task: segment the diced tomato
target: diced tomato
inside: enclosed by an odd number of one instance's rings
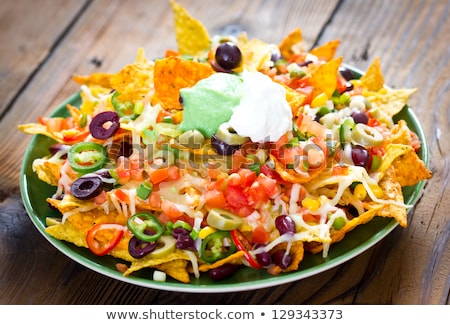
[[[232,207],[238,208],[244,206],[248,205],[248,202],[246,197],[243,191],[240,187],[236,186],[232,186],[228,185],[225,190],[224,193],[225,198],[228,204]]]
[[[296,91],[305,96],[305,98],[303,104],[310,104],[312,101],[313,97],[314,87],[312,86],[303,86],[305,87],[301,87],[295,88]]]
[[[168,200],[163,200],[161,204],[161,208],[163,212],[169,216],[170,218],[175,219],[181,217],[183,214],[183,212],[178,209],[176,205],[172,202]]]
[[[337,165],[333,167],[332,172],[332,176],[348,175],[349,172],[348,167],[349,166],[343,166]]]
[[[118,183],[122,185],[126,184],[131,179],[131,175],[130,170],[120,170],[118,169],[117,171]]]
[[[130,172],[130,178],[137,181],[142,181],[143,179],[143,169],[131,169]]]
[[[270,237],[270,233],[265,229],[263,225],[259,225],[255,227],[252,232],[252,236],[251,241],[254,243],[265,243],[269,241]]]
[[[305,222],[309,224],[314,223],[319,223],[320,221],[320,215],[314,215],[306,213],[302,213],[302,217]]]
[[[79,142],[85,139],[90,133],[89,129],[84,129],[86,130],[78,130],[78,132],[64,133],[63,135],[63,139],[65,143],[72,143]]]
[[[104,203],[108,200],[108,197],[105,191],[102,191],[99,195],[94,198],[94,202],[96,205],[100,205]]]
[[[247,217],[255,211],[256,210],[249,205],[245,205],[237,208],[230,208],[230,210],[237,215],[243,218]]]
[[[259,203],[263,203],[269,200],[276,192],[276,180],[270,178],[263,174],[260,174],[255,181],[250,187],[247,193],[249,202],[252,206],[256,206]]]
[[[226,204],[227,203],[224,195],[223,192],[216,189],[212,189],[214,190],[207,191],[204,195],[205,201],[206,206],[210,208],[224,208]]]
[[[232,171],[236,171],[240,169],[242,166],[246,164],[248,160],[247,159],[242,153],[241,150],[238,150],[232,155],[231,160],[231,166],[230,170]]]
[[[168,167],[168,178],[171,180],[176,180],[180,179],[179,167],[174,165],[172,165]]]
[[[272,143],[272,147],[270,149],[270,154],[278,158],[279,157],[279,153],[281,148],[285,147],[289,140],[287,133],[282,136],[274,143]]]
[[[161,168],[153,169],[150,174],[150,178],[153,184],[157,184],[169,178],[169,170],[166,166],[166,168]]]
[[[369,150],[372,155],[384,156],[385,152],[385,148],[383,147],[370,147],[370,149]]]
[[[377,119],[369,117],[369,119],[367,125],[371,127],[380,126],[381,124]]]
[[[326,138],[326,133],[327,129],[321,124],[313,120],[310,116],[306,115],[303,114],[302,118],[298,117],[297,122],[298,130],[301,132],[311,134],[321,138],[324,139]]]
[[[123,191],[124,190],[118,189],[117,189],[114,193],[117,198],[121,201],[126,203],[130,203],[128,194]]]
[[[255,181],[256,177],[256,172],[252,171],[248,169],[243,168],[239,170],[238,173],[240,176],[240,186],[245,188],[251,186],[251,184]]]
[[[150,194],[149,201],[149,205],[153,208],[157,209],[161,208],[162,200],[160,195],[154,191]]]
[[[336,88],[339,92],[341,94],[346,91],[347,88],[346,83],[347,83],[346,79],[340,76],[337,76],[337,84]]]

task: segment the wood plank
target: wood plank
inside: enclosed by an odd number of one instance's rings
[[[446,303],[449,294],[448,271],[450,256],[448,248],[449,236],[449,226],[447,212],[450,208],[448,173],[450,146],[449,142],[444,140],[450,138],[448,113],[450,66],[448,46],[450,27],[448,16],[450,5],[448,1],[408,1],[406,7],[403,1],[373,1],[370,6],[363,5],[361,1],[343,1],[318,43],[337,38],[343,40],[336,55],[343,55],[347,62],[364,70],[375,57],[380,56],[382,70],[387,84],[395,88],[418,88],[418,92],[411,97],[410,105],[419,118],[424,130],[431,150],[430,154],[431,168],[434,172],[434,178],[427,184],[422,198],[409,218],[409,225],[407,229],[398,229],[381,244],[371,264],[379,274],[365,283],[351,299],[356,303],[384,303],[431,304]]]
[[[1,73],[0,86],[0,116],[2,115],[18,93],[24,88],[33,74],[45,60],[48,54],[76,17],[78,12],[84,5],[84,1],[71,0],[62,2],[57,5],[51,0],[30,1],[24,0],[5,0],[0,7],[0,69]]]

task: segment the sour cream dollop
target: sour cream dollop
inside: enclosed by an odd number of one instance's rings
[[[242,97],[238,105],[233,109],[233,113],[229,122],[230,126],[241,136],[248,137],[254,142],[272,142],[276,141],[288,131],[292,129],[292,111],[286,99],[286,93],[284,87],[274,82],[267,76],[259,72],[243,72],[242,75],[243,82],[242,87]]]

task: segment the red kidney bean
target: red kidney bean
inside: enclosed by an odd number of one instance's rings
[[[228,264],[223,264],[223,265],[209,271],[209,276],[212,280],[217,281],[224,279],[231,276],[236,272],[239,267],[238,265],[227,263]]]

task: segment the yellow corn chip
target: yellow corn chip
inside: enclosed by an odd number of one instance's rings
[[[88,87],[98,86],[109,89],[111,88],[110,80],[115,75],[111,73],[93,73],[87,76],[77,75],[73,75],[72,79],[79,84],[90,86]]]
[[[33,162],[33,168],[37,175],[39,179],[53,186],[57,186],[60,176],[60,171],[63,161],[57,162],[53,160],[38,159]]]
[[[171,261],[154,266],[154,268],[164,272],[168,275],[176,280],[177,280],[184,283],[189,283],[190,279],[188,271],[187,272],[188,261],[183,259],[179,259]]]
[[[392,162],[396,172],[396,178],[401,186],[412,186],[423,180],[430,179],[432,176],[432,172],[426,168],[424,163],[416,153],[414,150],[410,150],[405,154],[400,157]]]
[[[112,88],[116,90],[121,95],[117,98],[123,102],[129,101],[134,102],[141,100],[152,90],[151,86],[153,82],[154,65],[151,61],[147,61],[144,56],[142,48],[140,49],[137,56],[137,61],[131,64],[126,65],[121,71],[111,77],[110,83]]]
[[[340,43],[340,42],[341,41],[336,39],[328,42],[320,46],[314,48],[310,50],[310,53],[316,56],[320,59],[327,61],[329,61],[334,58],[335,54]]]
[[[312,72],[310,80],[311,84],[314,88],[313,97],[314,97],[322,93],[326,94],[329,99],[335,90],[337,85],[337,75],[339,67],[342,62],[342,57],[337,57],[321,65],[315,70]]]
[[[234,264],[238,265],[242,264],[242,259],[244,255],[244,251],[238,251],[223,259],[217,261],[211,264],[205,264],[199,265],[199,271],[201,272],[205,272],[216,268],[225,264]]]
[[[300,46],[303,40],[301,28],[297,28],[292,31],[280,42],[278,46],[281,54],[284,59],[289,60],[295,52],[295,50],[296,46]]]
[[[171,56],[163,59],[157,60],[155,64],[154,77],[154,82],[155,92],[152,101],[153,104],[160,103],[166,109],[181,109],[182,107],[179,101],[180,93],[180,89],[190,87],[194,85],[200,80],[206,78],[215,72],[214,71],[209,64],[202,63]]]
[[[381,209],[385,207],[384,205],[377,204],[359,216],[352,219],[347,222],[341,229],[337,230],[331,229],[331,244],[341,241],[345,236],[349,232],[359,225],[364,224],[372,220],[376,216]],[[305,250],[314,254],[321,252],[323,249],[323,244],[318,242],[305,242]]]
[[[377,57],[370,65],[365,73],[360,79],[362,83],[363,87],[367,88],[370,91],[378,92],[376,91],[378,91],[384,87],[384,79],[381,70],[379,57]]]
[[[253,39],[242,45],[240,49],[242,54],[244,66],[245,66],[246,70],[251,71],[258,71],[263,68],[265,63],[270,60],[272,53],[272,49],[270,45],[258,39]]]
[[[384,178],[379,182],[379,186],[380,186],[384,193],[382,199],[393,200],[399,203],[403,203],[404,199],[401,186],[396,177],[396,169],[392,166],[387,169]],[[407,227],[407,212],[405,207],[398,205],[391,204],[378,211],[377,215],[384,217],[389,217],[393,218],[403,227]]]
[[[411,151],[414,151],[412,147],[408,145],[398,144],[388,144],[386,147],[386,151],[383,157],[380,165],[377,170],[380,174],[380,179],[382,179],[387,169],[393,164],[394,160],[403,155]]]
[[[383,89],[378,92],[365,92],[364,94],[371,103],[374,109],[379,109],[384,112],[391,117],[400,112],[407,103],[411,95],[417,90],[416,88],[410,89]]]
[[[203,24],[194,18],[179,4],[173,0],[170,1],[175,18],[175,30],[179,53],[183,55],[190,55],[195,56],[200,55],[209,48],[211,41],[207,31]]]
[[[268,268],[268,272],[273,275],[276,275],[283,272],[291,272],[297,270],[300,263],[303,259],[304,255],[304,243],[301,241],[296,241],[292,243],[289,252],[292,256],[292,260],[288,267],[284,269],[277,265],[272,265]],[[271,251],[272,253],[279,250],[286,250],[288,246],[287,242],[283,242],[275,246]]]
[[[134,272],[147,267],[154,268],[157,266],[161,266],[162,264],[177,260],[183,260],[190,261],[189,256],[181,250],[178,249],[173,252],[164,256],[159,258],[155,258],[149,255],[147,255],[139,259],[134,259],[131,264],[129,268],[122,274],[125,276],[127,276]],[[186,268],[187,264],[184,267],[187,273]]]
[[[288,86],[283,83],[278,84],[282,85],[286,92],[286,99],[290,107],[293,114],[293,116],[298,116],[299,110],[302,106],[305,100],[306,96]]]

